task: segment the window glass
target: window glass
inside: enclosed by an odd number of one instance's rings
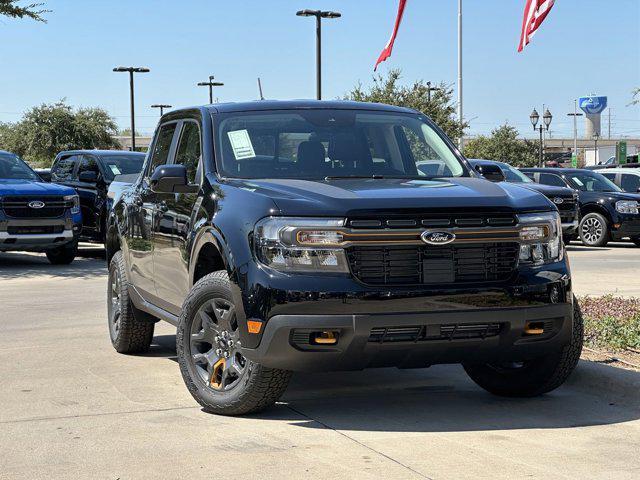
[[[612,181],[615,181],[616,173],[602,173],[603,176]]]
[[[96,178],[99,174],[99,168],[97,162],[95,158],[91,156],[82,156],[80,161],[76,178],[79,178],[80,174],[86,171],[95,172]]]
[[[175,163],[184,165],[186,169],[189,183],[196,183],[197,173],[201,155],[201,144],[200,133],[198,125],[194,122],[189,121],[184,123],[176,156]]]
[[[498,163],[505,176],[505,181],[512,183],[532,183],[531,179],[519,170],[506,163]]]
[[[40,181],[39,177],[32,171],[30,167],[21,160],[17,155],[11,154],[0,154],[0,179],[25,180]]]
[[[539,183],[546,185],[562,187],[566,187],[565,183],[558,175],[545,173],[540,173],[540,177]]]
[[[53,167],[51,173],[52,181],[63,181],[72,180],[74,167],[77,162],[79,158],[77,155],[72,155],[70,156],[62,157]]]
[[[113,180],[116,175],[124,175],[140,173],[144,164],[145,156],[144,154],[136,153],[131,153],[127,154],[115,155],[105,155],[101,157],[102,162],[105,172],[105,176],[108,181]]]
[[[577,189],[581,191],[598,192],[621,192],[621,189],[611,181],[599,173],[586,171],[582,172],[570,173],[567,177],[572,185]]]
[[[365,112],[337,109],[307,110],[238,113],[216,116],[215,121],[219,121],[216,142],[218,169],[223,175],[247,178],[289,178],[322,179],[326,177],[343,178],[378,175],[394,178],[427,179],[437,177],[468,176],[468,173],[443,138],[420,115],[407,115],[384,112]]]
[[[171,124],[163,125],[160,129],[157,135],[156,141],[154,144],[150,167],[147,174],[150,176],[158,166],[166,164],[168,160],[168,157],[177,124],[172,122]]]
[[[625,192],[638,193],[640,186],[640,176],[633,174],[622,173],[621,176],[621,187]]]

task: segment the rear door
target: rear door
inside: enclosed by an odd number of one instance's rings
[[[128,217],[131,223],[127,240],[131,280],[133,284],[146,299],[157,305],[159,301],[155,289],[153,253],[154,248],[153,235],[160,218],[157,212],[158,197],[150,188],[150,178],[156,167],[167,163],[174,146],[174,137],[177,127],[177,122],[160,125],[151,148],[150,158],[142,177],[133,194]]]
[[[155,283],[158,296],[164,304],[159,305],[177,315],[189,289],[189,257],[190,252],[189,233],[192,229],[200,203],[198,193],[158,194],[157,213],[158,219],[154,233],[154,253]],[[186,167],[189,184],[202,184],[201,129],[197,120],[183,120],[179,127],[178,139],[172,163],[181,164]]]
[[[640,175],[633,173],[629,173],[625,172],[620,174],[620,183],[618,184],[622,189],[623,191],[631,193],[640,193]]]

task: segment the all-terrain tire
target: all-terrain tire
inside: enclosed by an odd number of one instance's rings
[[[538,396],[556,389],[565,382],[577,365],[583,346],[583,320],[580,308],[574,296],[573,305],[573,334],[570,342],[558,352],[525,363],[520,368],[509,368],[488,364],[465,364],[464,369],[473,381],[481,387],[493,394],[508,397],[531,397]]]
[[[584,216],[581,220],[579,226],[579,233],[581,241],[585,246],[596,247],[605,247],[609,242],[611,237],[609,228],[609,224],[607,220],[602,214],[593,212]],[[600,232],[599,234],[591,232]]]
[[[109,267],[109,274],[107,298],[109,331],[112,344],[116,351],[120,353],[143,353],[148,351],[153,338],[155,323],[147,318],[143,320],[136,318],[135,306],[131,302],[128,290],[129,286],[122,251],[117,251],[112,258]],[[113,301],[117,293],[117,301]],[[117,319],[117,329],[115,325]]]
[[[73,241],[61,247],[54,249],[46,251],[46,255],[50,263],[54,265],[66,265],[71,264],[77,255],[78,249],[78,241]]]
[[[246,358],[246,371],[235,387],[228,391],[214,389],[203,380],[196,370],[191,349],[190,339],[192,324],[200,308],[207,302],[214,298],[220,298],[233,302],[227,271],[217,271],[203,277],[194,285],[184,302],[178,326],[176,340],[177,354],[181,371],[185,384],[194,398],[207,412],[224,415],[240,415],[258,412],[272,406],[285,391],[291,375],[289,371],[265,367]]]

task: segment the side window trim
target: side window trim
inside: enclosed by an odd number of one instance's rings
[[[204,176],[203,173],[203,146],[202,129],[200,124],[197,120],[189,118],[190,119],[184,119],[180,121],[179,129],[175,145],[172,145],[173,149],[173,155],[170,154],[170,163],[175,164],[178,150],[187,124],[192,123],[196,124],[199,133],[200,141],[200,155],[196,172],[196,184],[202,186]]]
[[[148,180],[152,173],[150,170],[153,164],[155,147],[161,130],[166,126],[174,124],[176,125],[172,138],[167,158],[166,164],[170,164],[173,163],[173,159],[176,151],[178,134],[181,132],[182,120],[175,120],[163,123],[158,126],[154,135],[153,141],[150,147],[148,165],[147,165],[143,176],[145,180]]]

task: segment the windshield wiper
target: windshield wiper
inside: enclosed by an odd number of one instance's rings
[[[445,178],[447,177],[438,177],[418,176],[414,176],[410,175],[404,176],[391,175],[391,176],[376,174],[370,175],[356,175],[334,176],[327,176],[324,178],[326,181],[330,180],[353,179],[391,179],[414,180],[427,180],[425,181],[436,179]]]
[[[357,175],[335,176],[327,176],[326,175],[325,180],[330,180],[351,179],[382,179],[387,178],[382,175],[372,174],[374,175]]]

